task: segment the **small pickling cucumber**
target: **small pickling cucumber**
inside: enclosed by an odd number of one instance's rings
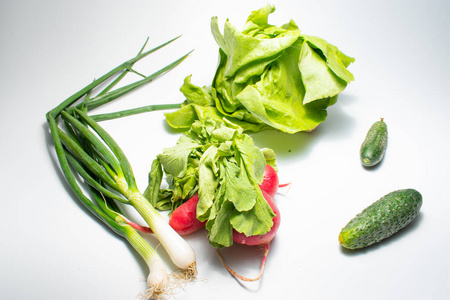
[[[339,241],[342,246],[349,249],[356,249],[366,247],[378,242],[392,235],[411,223],[418,214],[422,204],[422,195],[417,191],[413,189],[404,189],[392,192],[386,195],[365,209],[348,223],[341,231],[339,237]]]
[[[371,167],[379,163],[383,158],[386,149],[387,143],[387,139],[388,135],[387,126],[382,117],[381,120],[374,123],[369,130],[367,134],[365,139],[362,144],[360,150],[361,163],[367,167]]]

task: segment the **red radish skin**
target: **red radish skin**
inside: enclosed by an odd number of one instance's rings
[[[269,165],[266,165],[264,173],[263,181],[260,186],[261,190],[265,191],[266,192],[272,197],[274,197],[277,192],[279,185],[279,180],[278,175],[274,168]]]
[[[128,225],[129,225],[133,228],[144,233],[153,233],[153,231],[148,227],[140,225],[129,220],[122,216],[122,217]]]
[[[169,224],[175,231],[181,235],[188,235],[204,227],[206,223],[198,221],[196,217],[196,209],[198,202],[198,194],[196,194],[174,211],[170,217]],[[274,211],[278,209],[274,203],[272,198],[274,197],[279,187],[284,187],[290,184],[279,184],[279,181],[277,173],[274,168],[269,165],[266,165],[262,184],[258,186],[271,197],[271,201],[268,201]],[[150,229],[131,222],[127,220],[125,221],[136,229],[148,233],[153,233]],[[274,236],[278,228],[274,227],[267,235],[271,237],[272,231]],[[266,241],[266,238],[262,239]]]
[[[238,240],[247,241],[246,244],[251,245],[258,245],[271,242],[270,241],[274,237],[279,226],[279,212],[277,207],[272,198],[275,196],[279,187],[284,186],[279,184],[279,179],[277,173],[274,168],[269,165],[266,165],[262,184],[259,186],[263,192],[267,193],[269,197],[264,196],[267,201],[276,215],[273,220],[275,225],[272,228],[266,235],[259,236],[255,236],[247,238],[244,234],[238,234],[236,231],[234,234]],[[206,222],[201,222],[196,219],[196,208],[199,200],[198,198],[198,194],[196,194],[183,204],[173,211],[170,218],[169,224],[175,231],[181,235],[187,235],[197,231],[205,226]]]
[[[196,215],[196,209],[198,201],[198,194],[196,194],[186,202],[177,208],[172,214],[169,221],[169,225],[177,232],[181,235],[186,235],[194,232],[205,226],[206,222],[201,222],[197,220]],[[270,200],[269,204],[272,203],[276,207],[274,203],[272,198],[276,193],[278,189],[279,185],[279,181],[277,173],[271,165],[266,165],[262,184],[259,187],[270,196]],[[273,237],[274,236],[278,227],[271,229],[267,236],[273,231],[274,231]],[[271,208],[275,211],[273,207]],[[278,208],[275,209],[278,211]]]
[[[259,235],[247,237],[245,234],[237,232],[234,229],[233,234],[233,241],[238,243],[247,245],[251,246],[260,245],[264,245],[268,244],[272,241],[276,234],[280,225],[280,213],[278,208],[271,196],[266,192],[262,190],[263,195],[266,200],[276,215],[273,219],[273,225],[270,231],[263,235]]]
[[[200,222],[196,217],[196,210],[199,199],[198,194],[196,194],[187,201],[174,210],[171,215],[169,220],[169,224],[178,234],[183,235],[187,235],[197,231],[205,226],[206,222]]]

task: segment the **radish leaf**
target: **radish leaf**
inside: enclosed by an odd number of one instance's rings
[[[258,184],[262,182],[266,164],[275,165],[275,156],[273,151],[269,149],[262,150],[255,146],[251,137],[243,133],[243,128],[228,121],[222,122],[207,117],[203,122],[197,121],[193,123],[189,131],[182,136],[174,147],[166,149],[157,157],[165,173],[169,187],[160,191],[161,198],[157,201],[157,207],[168,207],[168,195],[170,195],[171,207],[172,211],[195,193],[199,194],[196,215],[198,220],[207,221],[206,226],[210,243],[216,247],[227,247],[233,245],[232,235],[233,229],[248,235],[264,234],[269,231],[273,224],[274,213],[263,196]]]

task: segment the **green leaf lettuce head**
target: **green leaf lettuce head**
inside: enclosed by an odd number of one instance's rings
[[[191,83],[191,76],[186,78],[181,90],[186,99],[183,107],[177,111],[165,114],[167,121],[172,127],[188,129],[195,120],[203,120],[208,117],[217,120],[225,118],[240,126],[246,131],[256,132],[271,128],[275,128],[284,132],[291,133],[302,131],[311,131],[324,121],[327,115],[327,107],[336,103],[337,97],[354,78],[347,68],[354,59],[339,51],[337,47],[320,38],[303,34],[293,21],[279,27],[268,24],[268,15],[276,10],[274,6],[268,5],[252,13],[241,31],[226,20],[223,34],[220,32],[217,17],[211,18],[211,28],[213,36],[219,47],[220,61],[211,86],[199,87]]]
[[[259,186],[262,182],[266,163],[276,168],[275,161],[275,153],[270,149],[260,149],[254,145],[252,138],[244,132],[243,128],[227,120],[220,121],[207,117],[203,121],[198,120],[193,123],[189,131],[182,135],[174,147],[165,149],[157,156],[157,160],[153,162],[149,178],[149,186],[144,194],[157,208],[173,210],[195,194],[199,193],[199,201],[197,207],[197,218],[201,221],[207,221],[206,226],[210,243],[216,247],[226,247],[231,246],[233,242],[232,235],[233,229],[248,236],[264,234],[270,230],[273,224],[274,213],[263,196]],[[161,169],[165,172],[168,188],[159,190],[162,178]]]

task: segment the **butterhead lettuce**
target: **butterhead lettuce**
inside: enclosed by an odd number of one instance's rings
[[[219,55],[220,59],[212,85],[201,88],[191,83],[191,76],[187,77],[181,89],[186,98],[183,107],[177,111],[166,114],[166,118],[171,127],[188,129],[195,120],[203,120],[207,117],[218,120],[225,118],[240,126],[246,131],[255,132],[270,128],[274,128],[289,133],[312,130],[325,120],[327,113],[327,107],[336,103],[337,97],[354,78],[347,68],[355,59],[339,51],[337,47],[320,38],[302,34],[293,20],[279,27],[268,24],[268,16],[276,10],[271,4],[252,12],[241,31],[227,20],[222,35],[216,17],[211,18],[211,29],[213,36],[219,47]]]

